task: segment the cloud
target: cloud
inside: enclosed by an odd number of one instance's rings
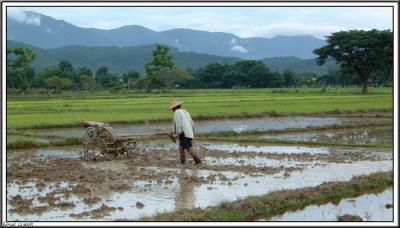
[[[233,51],[237,51],[242,53],[246,53],[249,51],[247,49],[239,45],[235,45],[231,47],[232,52]]]
[[[182,45],[179,40],[180,39],[175,39],[174,43],[178,46],[182,46]]]
[[[231,50],[233,51],[237,51],[241,53],[247,53],[248,51],[247,49],[242,46],[238,45],[237,43],[236,45],[236,39],[234,37],[230,40],[229,44],[231,45]]]
[[[9,18],[19,22],[20,23],[24,23],[26,24],[39,26],[41,24],[40,17],[39,15],[31,14],[24,11],[23,10],[22,8],[14,8],[10,7],[7,11],[7,15]]]

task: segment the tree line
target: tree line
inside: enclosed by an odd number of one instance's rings
[[[277,71],[271,71],[262,61],[254,60],[244,60],[231,64],[209,64],[197,69],[183,69],[176,65],[169,53],[169,48],[164,45],[158,44],[152,54],[152,60],[144,65],[146,75],[140,75],[135,69],[122,74],[111,73],[106,66],[101,67],[93,73],[89,68],[85,67],[74,68],[69,61],[62,61],[56,66],[42,69],[37,72],[29,65],[36,57],[32,50],[25,48],[17,48],[7,49],[7,88],[15,91],[24,92],[31,88],[36,89],[45,89],[50,92],[61,92],[65,90],[98,90],[105,89],[113,91],[118,91],[124,89],[138,89],[148,91],[155,90],[167,90],[177,88],[267,88],[329,86],[363,85],[363,93],[367,92],[367,85],[380,86],[393,86],[393,33],[387,30],[383,31],[374,30],[366,31],[351,30],[334,33],[327,37],[327,45],[315,50],[314,53],[318,56],[317,63],[322,64],[329,59],[334,59],[341,68],[332,70],[326,75],[317,75],[313,73],[297,73],[291,70]]]
[[[117,90],[122,89],[125,87],[132,88],[135,81],[141,77],[139,73],[133,70],[130,71],[121,75],[110,72],[106,66],[100,68],[95,72],[86,67],[81,67],[75,68],[69,61],[65,60],[59,62],[58,66],[44,68],[36,72],[29,64],[32,61],[36,58],[32,50],[25,48],[15,48],[11,49],[7,49],[7,76],[6,80],[7,88],[13,91],[25,92],[29,89],[45,89],[49,92],[59,93],[65,90],[93,90],[110,89]]]

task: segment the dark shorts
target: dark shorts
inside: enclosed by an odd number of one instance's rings
[[[186,149],[192,147],[192,138],[189,138],[185,137],[184,133],[181,133],[179,136],[179,140],[180,144],[178,145],[182,146],[183,149]]]

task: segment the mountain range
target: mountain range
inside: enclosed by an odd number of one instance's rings
[[[36,71],[46,67],[57,66],[61,60],[68,60],[76,67],[88,67],[94,72],[99,68],[103,66],[107,66],[111,72],[124,73],[130,70],[135,70],[144,74],[144,64],[152,60],[152,51],[155,50],[155,45],[146,45],[127,47],[98,47],[72,46],[50,49],[39,48],[28,44],[7,40],[7,48],[20,47],[27,47],[33,50],[36,54],[36,59],[32,64]],[[317,65],[315,59],[302,59],[294,57],[274,57],[261,59],[272,71],[281,71],[285,69],[289,69],[301,73],[307,72],[319,74],[327,74],[329,69],[336,66],[331,60],[321,66]],[[214,63],[225,64],[232,64],[243,59],[235,57],[227,57],[191,52],[183,52],[174,47],[170,47],[170,53],[176,64],[185,69],[189,68],[196,69],[208,64]]]
[[[107,29],[85,28],[74,25],[65,21],[56,19],[45,15],[30,11],[24,11],[23,14],[18,16],[8,15],[7,20],[7,39],[28,44],[34,46],[45,49],[55,49],[70,46],[102,47],[119,48],[136,46],[151,45],[158,43],[162,43],[177,48],[178,52],[193,52],[211,55],[227,57],[234,57],[244,59],[259,59],[277,57],[294,57],[302,59],[308,59],[315,58],[315,55],[311,52],[315,49],[325,45],[325,41],[308,35],[298,36],[277,36],[270,38],[252,37],[254,38],[242,38],[231,33],[217,32],[211,32],[191,29],[181,28],[162,31],[156,31],[137,25],[129,25],[114,29]]]

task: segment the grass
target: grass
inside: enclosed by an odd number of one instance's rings
[[[283,213],[288,210],[293,210],[300,209],[312,204],[324,204],[333,201],[337,202],[344,198],[354,197],[371,192],[378,192],[382,191],[386,188],[393,185],[393,177],[392,172],[380,172],[372,174],[354,177],[349,182],[327,182],[315,187],[309,187],[298,189],[277,191],[261,196],[252,196],[238,201],[220,204],[220,205],[203,209],[198,208],[194,209],[183,209],[172,212],[158,214],[152,217],[142,217],[139,221],[253,221],[261,217],[266,218]]]
[[[20,138],[9,141],[7,141],[7,149],[19,149],[32,148],[36,148],[48,146],[44,143],[41,143],[31,139],[28,139],[21,137]]]
[[[240,89],[196,90],[180,90],[164,93],[154,93],[146,94],[134,92],[117,94],[112,94],[104,92],[95,93],[68,93],[57,95],[51,98],[42,97],[8,96],[7,101],[7,129],[24,129],[79,126],[83,121],[92,120],[113,123],[132,123],[150,121],[171,121],[172,113],[167,110],[171,97],[187,102],[182,106],[189,111],[195,120],[230,117],[251,117],[262,116],[267,114],[278,115],[317,113],[363,112],[377,110],[392,110],[392,88],[371,88],[369,95],[362,95],[360,88],[334,89],[328,89],[322,94],[319,88],[311,89],[290,89]]]
[[[60,146],[77,145],[81,145],[82,143],[81,139],[79,138],[74,137],[64,138],[58,138],[55,140],[50,141],[47,143],[37,141],[37,139],[33,137],[29,136],[17,136],[15,137],[10,137],[10,139],[7,139],[6,149],[20,149],[39,148],[43,147]]]

